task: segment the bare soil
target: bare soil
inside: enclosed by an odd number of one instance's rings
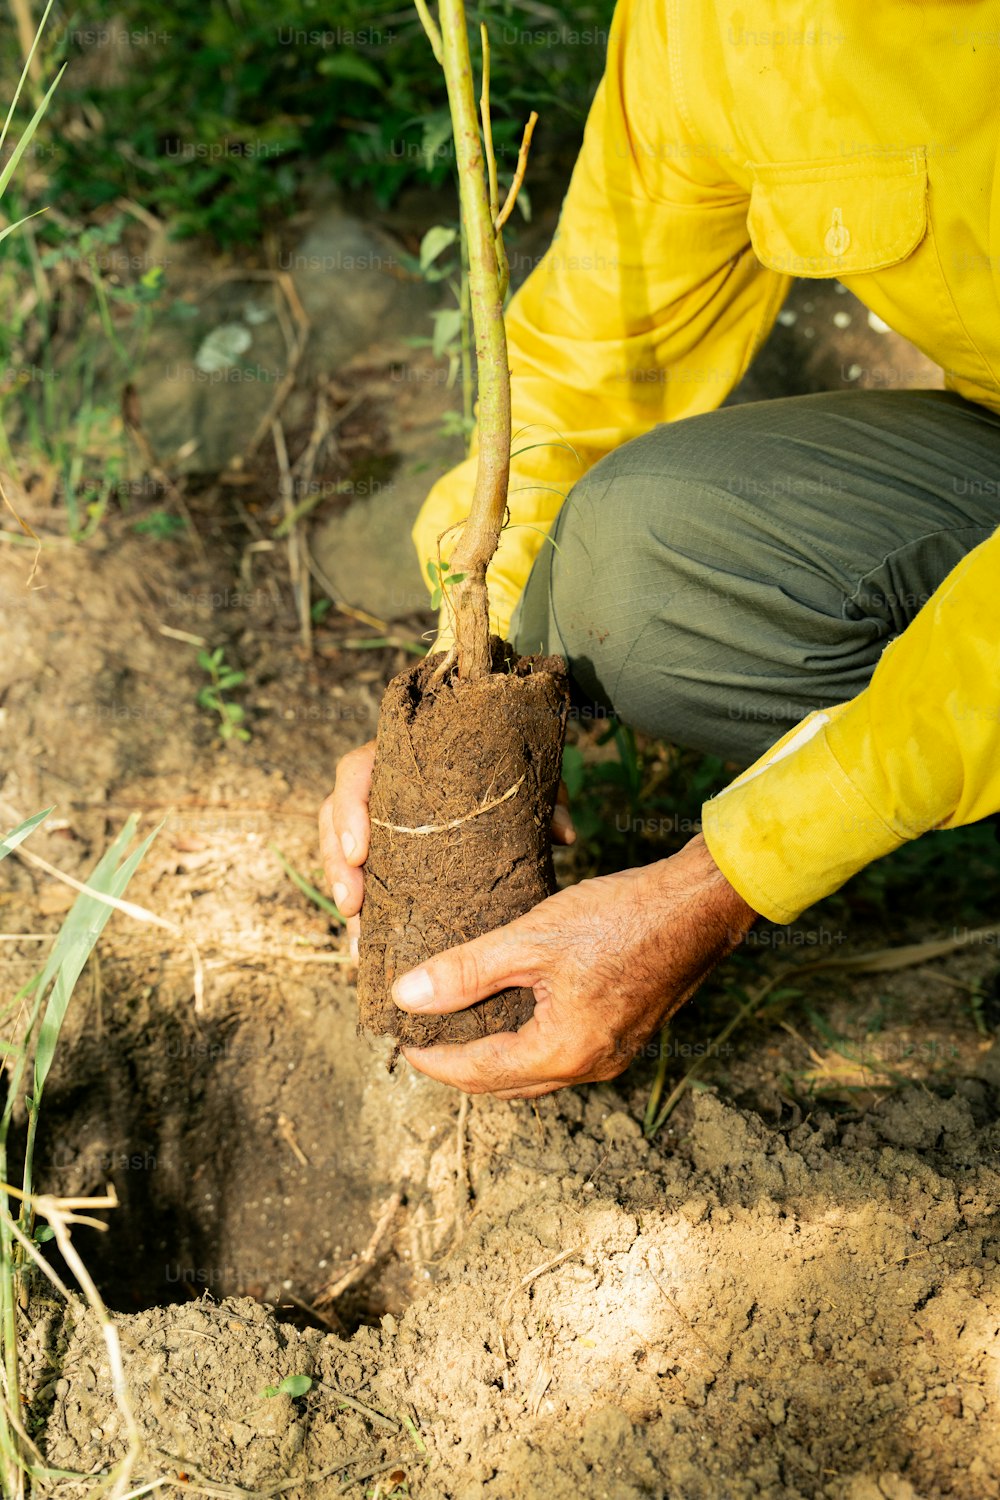
[[[3,824],[55,803],[55,813],[29,846],[68,873],[83,877],[130,812],[161,830],[128,895],[181,927],[187,940],[116,915],[81,982],[43,1107],[38,1186],[69,1195],[115,1187],[122,1203],[105,1234],[79,1231],[78,1243],[116,1317],[133,1405],[147,1445],[133,1477],[191,1493],[448,1497],[673,1497],[677,1499],[992,1500],[1000,1486],[1000,1185],[994,943],[985,940],[900,972],[814,974],[713,1051],[709,1044],[738,1003],[719,976],[670,1031],[667,1090],[697,1061],[703,1070],[654,1142],[641,1133],[654,1059],[641,1059],[617,1084],[567,1091],[534,1104],[470,1103],[386,1062],[389,1047],[357,1037],[353,973],[343,932],[289,881],[275,851],[317,883],[314,815],[342,751],[372,736],[381,689],[408,661],[404,651],[351,646],[371,628],[331,609],[308,655],[299,644],[282,551],[263,546],[225,492],[188,493],[205,550],[135,535],[130,518],[112,517],[85,550],[52,540],[37,589],[26,589],[28,552],[5,539],[0,551]],[[24,1327],[26,1422],[50,1465],[96,1476],[125,1450],[100,1330],[35,1285]],[[752,984],[791,962],[951,933],[967,914],[940,888],[933,923],[900,910],[814,919],[756,942],[733,972]],[[59,882],[11,857],[2,866],[1,917],[6,996],[33,972],[69,901]],[[180,632],[218,646],[244,671],[249,744],[222,749],[195,696],[205,679]],[[290,1373],[314,1378],[304,1397],[263,1394]],[[68,1497],[93,1493],[94,1478],[53,1484]],[[195,1006],[193,943],[205,972],[204,1002]],[[56,513],[34,510],[37,528],[57,532]]]

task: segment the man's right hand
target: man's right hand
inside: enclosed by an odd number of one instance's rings
[[[358,958],[359,914],[363,902],[364,882],[362,867],[368,855],[370,832],[368,807],[376,745],[375,739],[341,757],[338,763],[334,791],[324,800],[319,813],[319,835],[321,856],[326,877],[339,910],[347,920],[347,930],[352,958]],[[569,845],[575,841],[576,836],[571,819],[565,787],[561,784],[552,824],[553,842]]]

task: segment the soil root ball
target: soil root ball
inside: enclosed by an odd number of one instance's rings
[[[370,805],[372,824],[360,934],[358,995],[361,1026],[411,1045],[464,1041],[520,1027],[533,1013],[532,990],[512,988],[451,1016],[410,1016],[395,1005],[389,990],[395,978],[434,954],[490,931],[525,913],[555,889],[549,828],[558,788],[569,699],[566,665],[559,657],[517,657],[510,646],[493,637],[493,674],[475,681],[461,681],[453,674],[436,684],[431,680],[442,655],[435,654],[392,680],[381,705]]]

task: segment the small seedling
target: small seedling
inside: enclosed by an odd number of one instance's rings
[[[287,1375],[278,1385],[268,1385],[262,1394],[266,1398],[273,1398],[283,1394],[293,1398],[299,1398],[305,1396],[311,1390],[314,1383],[312,1377],[304,1374]]]
[[[156,540],[169,540],[186,529],[186,523],[184,519],[165,511],[159,510],[152,512],[146,517],[134,523],[133,529],[137,534],[149,536]]]
[[[401,1413],[400,1416],[403,1424],[418,1450],[421,1454],[426,1456],[427,1452],[427,1447],[425,1442],[421,1436],[413,1419],[405,1413]]]
[[[244,725],[245,712],[242,706],[229,700],[224,694],[244,683],[246,674],[226,664],[224,647],[217,647],[213,651],[199,650],[198,663],[210,678],[210,682],[197,693],[198,706],[210,712],[218,714],[220,722],[218,731],[220,739],[227,742],[235,738],[245,742],[251,740],[251,733]]]
[[[295,869],[279,849],[274,844],[269,844],[270,851],[276,856],[285,872],[294,884],[309,900],[339,923],[344,924],[346,920],[334,902],[327,897],[310,881]]]
[[[433,590],[430,607],[433,612],[438,610],[447,591],[452,587],[464,581],[466,574],[462,572],[453,572],[448,562],[437,562],[429,560],[426,565]]]

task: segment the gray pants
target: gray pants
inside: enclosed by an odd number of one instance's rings
[[[578,698],[649,734],[749,763],[810,711],[851,698],[865,687],[886,643],[903,631],[954,565],[1000,524],[1000,417],[949,393],[920,391],[856,392],[802,396],[741,405],[657,427],[602,459],[570,491],[553,530],[554,547],[544,543],[512,622],[511,637],[520,652],[554,652],[567,657]]]

